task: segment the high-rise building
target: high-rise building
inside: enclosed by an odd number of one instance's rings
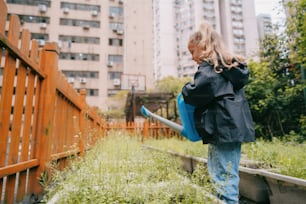
[[[155,0],[153,4],[153,30],[154,56],[153,54],[154,60],[154,75],[155,79],[160,79],[166,76],[178,76],[178,65],[177,40],[177,33],[175,27],[176,22],[175,21],[175,14],[176,8],[173,4],[173,1],[165,0]]]
[[[124,46],[124,71],[122,79],[122,89],[131,89],[132,85],[136,90],[142,91],[146,89],[150,89],[154,85],[153,52],[154,41],[153,30],[153,1],[143,0],[128,0],[124,6],[124,27],[125,31],[124,38],[125,41]]]
[[[48,41],[57,42],[60,49],[59,62],[59,67],[66,76],[69,82],[77,89],[85,88],[87,91],[87,102],[91,105],[99,107],[103,109],[107,108],[107,96],[114,94],[121,89],[120,82],[123,71],[124,41],[124,9],[124,0],[111,0],[107,1],[93,0],[60,0],[56,1],[46,0],[7,0],[8,14],[18,14],[23,28],[30,30],[32,39],[37,39],[42,47]]]
[[[259,38],[260,42],[261,41],[263,40],[265,35],[268,35],[273,33],[272,27],[272,23],[271,16],[268,14],[261,14],[257,15],[257,26]]]
[[[178,77],[191,76],[194,74],[196,67],[192,61],[187,46],[188,39],[191,33],[196,30],[203,19],[211,23],[214,27],[221,35],[229,50],[237,54],[252,57],[258,50],[258,40],[254,2],[254,0],[192,0],[188,1],[184,0],[156,0],[154,6],[154,14],[155,22],[154,27],[156,40],[155,51],[155,78],[160,79],[165,76],[177,74]],[[163,42],[167,42],[165,46]]]

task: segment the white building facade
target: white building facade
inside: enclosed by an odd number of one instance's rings
[[[170,75],[180,77],[192,76],[196,69],[196,67],[187,48],[187,44],[190,34],[197,29],[200,23],[204,19],[212,24],[216,30],[220,33],[225,43],[232,52],[250,58],[256,55],[259,49],[256,18],[255,11],[254,0],[167,0],[157,0],[154,5],[155,14],[154,18],[159,19],[154,25],[156,41],[155,50],[155,79],[157,80]],[[164,44],[163,38],[166,38],[167,46],[163,46]]]

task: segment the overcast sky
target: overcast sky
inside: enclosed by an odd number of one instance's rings
[[[261,13],[270,14],[272,19],[272,22],[279,22],[282,17],[282,15],[280,13],[281,10],[279,0],[255,0],[255,9],[256,15],[261,14]]]

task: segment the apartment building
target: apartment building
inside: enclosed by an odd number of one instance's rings
[[[265,35],[271,34],[273,33],[272,24],[271,16],[268,14],[260,14],[258,15],[257,16],[257,26],[259,38],[260,42],[261,41],[264,39]]]
[[[156,0],[154,6],[154,19],[158,19],[154,22],[155,37],[156,39],[154,47],[154,57],[155,79],[157,80],[170,75],[179,76],[177,77],[193,76],[197,66],[192,62],[191,57],[187,48],[187,44],[190,34],[198,28],[200,22],[204,19],[210,22],[223,38],[225,43],[232,52],[249,57],[256,55],[259,48],[257,30],[256,18],[255,13],[254,0],[191,0],[187,1],[183,0]],[[167,41],[167,47],[165,44]]]
[[[32,39],[37,39],[41,47],[48,41],[53,42],[57,42],[60,49],[59,62],[59,67],[66,76],[69,82],[77,89],[85,88],[87,91],[87,101],[90,105],[99,107],[103,109],[107,109],[107,97],[114,94],[121,89],[121,76],[123,72],[124,38],[124,8],[124,4],[123,0],[111,0],[107,1],[93,0],[60,0],[56,1],[46,0],[7,0],[8,14],[17,14],[21,20],[22,27],[30,30]]]

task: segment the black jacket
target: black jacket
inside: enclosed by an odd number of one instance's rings
[[[197,71],[194,76],[194,81],[186,83],[182,89],[182,93],[185,103],[192,105],[196,107],[194,114],[195,126],[202,138],[204,143],[209,143],[216,144],[234,142],[250,142],[255,140],[254,126],[248,103],[245,97],[243,86],[248,82],[248,70],[246,64],[239,63],[239,66],[231,69],[223,68],[221,74],[215,72],[212,65],[207,62],[203,62],[199,66]]]

